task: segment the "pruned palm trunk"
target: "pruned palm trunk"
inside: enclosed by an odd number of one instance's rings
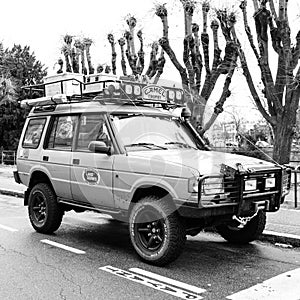
[[[116,74],[116,58],[117,54],[115,48],[115,43],[113,34],[108,34],[108,40],[111,46],[112,52],[112,71],[115,76]]]
[[[92,40],[88,38],[85,38],[83,42],[85,46],[86,55],[87,59],[88,67],[89,74],[94,74],[94,70],[95,71],[93,66],[92,63],[91,59],[90,48],[92,44]]]
[[[65,35],[64,38],[64,42],[66,43],[64,51],[65,59],[66,57],[66,62],[67,72],[73,72],[72,59],[72,36],[70,35]]]
[[[72,72],[72,67],[70,61],[70,54],[69,49],[65,44],[62,49],[62,52],[65,58],[66,66],[66,72]]]
[[[119,44],[121,49],[121,66],[124,77],[125,76],[127,75],[126,65],[125,54],[124,48],[125,44],[125,40],[124,38],[120,38],[118,41]]]

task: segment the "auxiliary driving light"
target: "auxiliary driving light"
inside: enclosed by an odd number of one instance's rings
[[[247,191],[253,191],[257,189],[257,180],[255,179],[248,179],[250,180],[245,180],[244,190]]]

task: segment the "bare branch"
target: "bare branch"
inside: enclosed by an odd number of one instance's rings
[[[258,2],[257,0],[253,0],[254,10],[255,12],[258,11],[259,7]]]
[[[248,23],[247,10],[247,0],[245,0],[241,2],[240,7],[242,11],[243,15],[244,26],[245,30],[246,33],[252,49],[257,59],[259,60],[259,55],[255,45],[254,46],[254,41],[252,33],[250,27]]]
[[[209,1],[204,1],[202,5],[203,21],[203,33],[207,33],[208,23],[207,18],[208,20],[208,13],[210,9]]]
[[[176,56],[169,43],[169,40],[163,37],[159,40],[159,44],[168,55],[170,59],[176,68],[179,72],[182,80],[183,89],[188,90],[189,90],[188,85],[189,83],[187,74],[185,68],[183,68],[177,59]]]
[[[281,101],[276,93],[273,77],[270,69],[268,57],[268,28],[270,13],[264,6],[256,12],[254,16],[260,53],[261,57],[259,61],[259,65],[261,70],[262,77],[262,81],[265,87],[266,98],[274,104],[274,109],[275,113],[282,111],[283,107]],[[281,67],[283,66],[278,66]]]
[[[157,66],[158,62],[156,57],[158,52],[158,43],[156,42],[155,41],[152,45],[152,49],[150,55],[150,60],[148,69],[146,73],[146,77],[147,75],[150,79],[151,78],[155,75],[157,70]]]
[[[257,11],[254,16],[257,34],[259,48],[262,61],[263,64],[267,65],[268,63],[268,21],[270,17],[270,12],[264,7],[263,7]]]
[[[244,53],[240,46],[239,47],[239,56],[244,74],[245,77],[247,82],[252,96],[256,104],[258,109],[262,115],[271,125],[275,125],[276,124],[274,118],[268,114],[263,105],[262,104],[257,92],[250,72],[248,66],[246,58]],[[273,108],[270,109],[273,110]]]
[[[144,61],[145,53],[143,49],[143,41],[142,32],[140,29],[137,33],[138,38],[140,42],[140,50],[138,51],[138,55],[137,72],[140,76],[141,75],[143,71],[144,67]]]
[[[210,9],[209,3],[208,1],[204,1],[202,4],[203,24],[203,26],[201,36],[201,41],[203,50],[204,58],[204,62],[206,73],[206,77],[209,77],[210,75],[209,56],[209,36],[207,32],[207,16]]]
[[[282,50],[281,41],[281,36],[279,31],[277,27],[274,26],[272,18],[270,16],[269,21],[270,32],[272,41],[272,46],[275,52],[279,54]]]
[[[278,18],[274,4],[274,1],[273,0],[269,0],[269,3],[270,9],[274,19],[275,19],[275,20],[277,24]]]
[[[164,57],[164,51],[162,48],[160,56],[158,60],[157,67],[157,72],[153,83],[156,84],[157,84],[158,80],[159,80],[161,75],[163,72],[164,66],[166,61]]]
[[[220,48],[219,49],[218,38],[218,33],[219,23],[215,20],[213,20],[211,24],[211,28],[213,32],[214,50],[214,56],[212,68],[212,72],[214,72],[217,68],[221,62],[220,55],[221,57],[221,52],[222,52]]]
[[[225,80],[222,93],[219,100],[218,101],[215,106],[214,111],[211,117],[208,122],[204,125],[202,131],[199,133],[202,134],[208,130],[215,121],[217,118],[219,114],[223,112],[223,107],[226,100],[231,94],[229,88],[231,81],[233,75],[235,70],[237,58],[237,53],[236,51],[234,55],[233,55],[230,68]]]
[[[175,54],[170,45],[168,37],[168,31],[166,30],[168,22],[167,21],[167,11],[165,7],[160,5],[159,9],[156,9],[156,15],[161,18],[163,25],[163,36],[159,41],[159,43],[162,48],[169,57],[171,61],[176,68],[178,70],[182,80],[182,85],[184,90],[189,90],[189,83],[187,73],[185,68],[181,66]]]
[[[298,64],[300,57],[300,31],[298,31],[298,33],[296,37],[296,45],[292,50],[292,59],[291,68],[295,69]]]
[[[137,74],[136,67],[136,62],[137,58],[136,56],[132,54],[132,42],[133,37],[129,31],[126,31],[124,34],[125,40],[126,38],[127,48],[125,52],[129,65],[132,71],[133,75],[135,75]]]
[[[202,61],[202,57],[200,51],[199,32],[199,27],[196,23],[192,24],[192,31],[194,35],[195,46],[193,55],[195,56],[195,66],[194,66],[196,85],[197,92],[199,93],[201,85],[201,77],[203,65]]]
[[[195,2],[190,0],[180,0],[183,6],[184,10],[185,31],[185,36],[191,35],[191,31],[192,19],[195,8]]]
[[[193,38],[191,37],[193,36],[189,35],[184,38],[184,43],[183,60],[185,65],[189,76],[189,82],[191,86],[191,88],[194,88],[195,86],[195,81],[194,79],[195,75],[193,66],[190,61],[190,57],[189,53],[190,47],[189,48],[190,40]]]
[[[135,17],[131,16],[126,20],[126,21],[129,27],[130,35],[128,41],[130,45],[130,51],[129,55],[130,57],[130,61],[129,63],[134,75],[137,75],[137,61],[138,57],[137,57],[135,49],[134,36],[134,32],[136,25],[136,21]]]
[[[168,14],[167,10],[165,6],[165,4],[161,5],[158,5],[156,8],[156,12],[155,12],[158,17],[160,17],[163,24],[163,37],[164,37],[168,39],[168,17],[167,19]]]

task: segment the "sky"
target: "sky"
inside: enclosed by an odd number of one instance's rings
[[[137,18],[137,29],[142,29],[145,37],[145,45],[149,46],[154,40],[158,40],[162,35],[162,27],[160,19],[154,14],[154,6],[159,0],[86,0],[82,1],[74,0],[53,0],[49,1],[41,0],[10,0],[1,2],[0,35],[0,41],[7,47],[11,47],[15,43],[24,46],[28,44],[37,57],[48,69],[48,75],[55,73],[57,67],[56,63],[58,58],[62,57],[60,50],[63,44],[63,36],[68,33],[76,37],[90,37],[94,42],[91,48],[92,60],[95,68],[99,64],[110,64],[111,56],[110,46],[106,38],[108,33],[113,33],[116,40],[120,38],[125,29],[127,29],[125,18],[129,13]],[[180,0],[161,0],[160,4],[165,2],[169,15],[170,41],[180,61],[182,56],[183,22],[183,16]],[[248,108],[253,106],[250,100],[247,86],[241,72],[236,72],[235,77],[231,86],[232,96],[227,102],[228,107],[235,105]],[[300,29],[300,0],[289,0],[291,17],[292,31],[296,28]],[[168,60],[162,77],[177,81],[181,81],[178,72]],[[239,13],[238,0],[213,0],[212,2],[219,5],[230,7]],[[248,42],[242,38],[243,34],[242,17],[238,17],[237,33],[241,36],[242,44]],[[223,84],[221,80],[212,97],[210,106],[214,107],[213,103],[218,97]],[[251,68],[257,66],[257,63],[249,53],[249,64]],[[201,24],[200,11],[198,8],[194,19]],[[249,21],[252,22],[252,10],[249,14]],[[149,58],[146,54],[146,64]],[[252,1],[248,1],[250,7]],[[279,0],[274,0],[276,4]],[[149,52],[149,47],[145,49]],[[220,38],[222,44],[222,36]]]

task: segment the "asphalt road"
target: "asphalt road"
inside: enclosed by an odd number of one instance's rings
[[[267,243],[257,242],[241,247],[230,245],[217,235],[209,233],[201,233],[195,237],[188,238],[185,250],[179,259],[167,267],[159,268],[145,264],[139,260],[130,244],[127,225],[115,221],[106,216],[93,213],[85,213],[77,214],[70,212],[65,215],[62,225],[55,235],[44,235],[35,232],[28,221],[27,208],[22,206],[22,199],[0,195],[0,299],[181,299],[284,299],[295,300],[300,299],[300,250],[278,247]],[[280,289],[278,282],[282,282],[284,286]]]

